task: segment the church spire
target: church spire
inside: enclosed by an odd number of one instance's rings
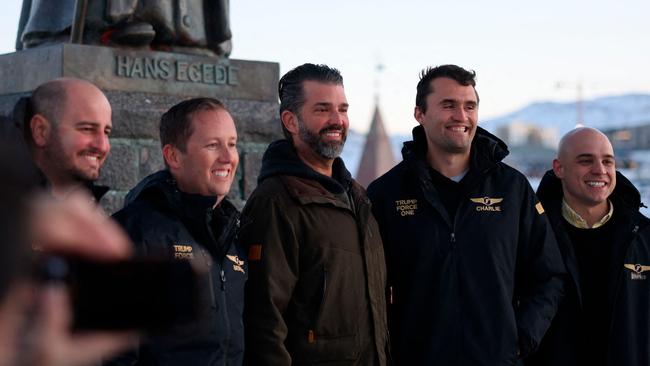
[[[376,104],[370,128],[366,136],[366,141],[356,176],[356,180],[362,185],[366,187],[374,180],[386,172],[395,165],[395,160],[391,144],[384,125],[381,113],[379,108],[379,104]]]

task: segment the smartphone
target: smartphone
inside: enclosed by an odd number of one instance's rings
[[[198,312],[199,294],[198,289],[199,271],[187,260],[168,260],[134,259],[123,261],[94,261],[77,257],[45,256],[39,260],[39,276],[41,280],[63,282],[68,286],[73,313],[73,330],[116,330],[137,329],[153,332],[160,332],[180,324],[196,321]]]

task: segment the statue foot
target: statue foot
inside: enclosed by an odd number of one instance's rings
[[[154,38],[156,34],[151,24],[142,22],[139,23],[127,23],[113,32],[111,36],[111,41],[118,44],[136,47],[148,46]]]

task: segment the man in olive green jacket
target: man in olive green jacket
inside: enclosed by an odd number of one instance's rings
[[[291,71],[280,80],[280,113],[286,138],[272,143],[264,154],[258,186],[249,199],[243,212],[241,240],[249,254],[249,277],[246,287],[244,316],[246,340],[245,365],[304,365],[330,363],[341,365],[386,365],[387,332],[385,291],[386,281],[385,263],[380,236],[364,189],[352,179],[339,156],[348,131],[347,104],[340,72],[324,65],[305,64]]]

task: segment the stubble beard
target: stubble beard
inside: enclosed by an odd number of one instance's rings
[[[44,151],[49,165],[55,168],[60,180],[61,179],[69,184],[84,183],[96,181],[99,177],[100,170],[98,170],[96,174],[93,172],[89,173],[75,167],[72,160],[76,157],[66,155],[59,137],[55,136],[48,147]]]

